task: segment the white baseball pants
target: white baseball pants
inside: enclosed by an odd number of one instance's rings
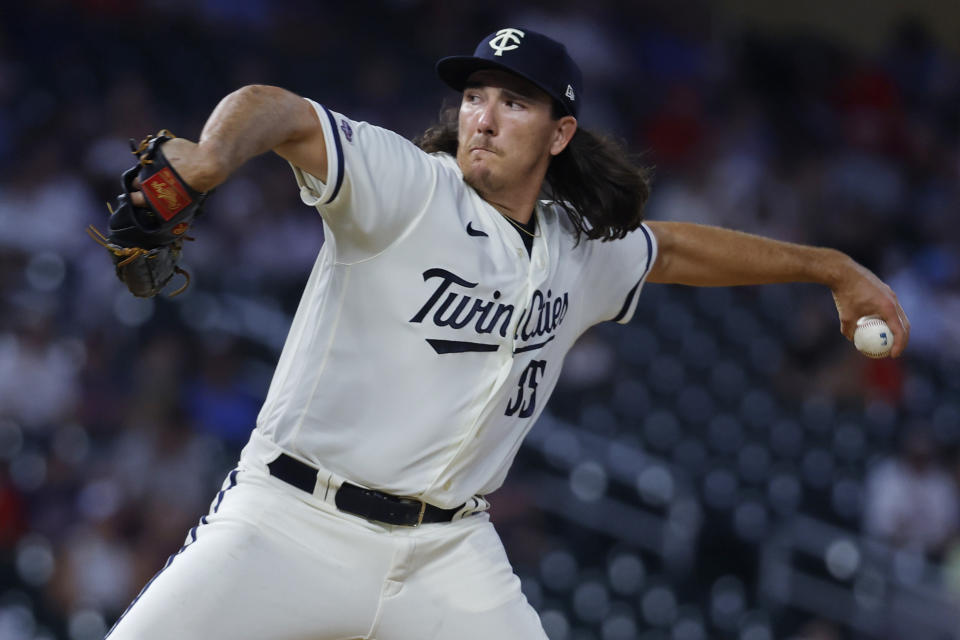
[[[111,640],[218,640],[352,640],[356,639],[401,640],[453,639],[458,640],[547,640],[539,619],[521,591],[498,536],[485,512],[448,523],[425,524],[415,529],[376,524],[342,512],[331,505],[266,474],[266,461],[249,444],[241,458],[241,466],[230,474],[208,513],[189,534],[184,546],[146,586],[107,636]]]

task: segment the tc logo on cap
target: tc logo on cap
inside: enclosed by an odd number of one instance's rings
[[[489,45],[495,52],[494,56],[502,56],[503,52],[513,50],[519,47],[521,38],[525,36],[524,32],[514,28],[506,28],[500,30],[496,33],[495,37],[490,40]]]

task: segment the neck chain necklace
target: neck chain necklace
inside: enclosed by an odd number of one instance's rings
[[[531,237],[535,238],[540,236],[539,232],[535,233],[532,233],[529,231],[522,225],[513,219],[509,216],[501,212],[501,215],[509,222],[519,230],[523,233]],[[533,217],[534,224],[539,231],[539,225],[538,227],[535,211]]]

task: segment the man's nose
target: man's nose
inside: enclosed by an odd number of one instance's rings
[[[497,131],[496,115],[494,109],[495,105],[489,101],[482,109],[477,120],[477,132],[487,135],[495,135]]]

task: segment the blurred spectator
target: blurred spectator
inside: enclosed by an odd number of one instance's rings
[[[79,382],[78,377],[79,365],[75,342],[57,335],[51,316],[21,312],[18,329],[9,333],[0,333],[0,414],[14,419],[29,428],[36,428],[66,417],[78,400]]]
[[[130,500],[146,511],[153,509],[168,521],[182,519],[189,523],[201,516],[211,497],[212,490],[217,484],[218,447],[215,441],[198,433],[183,411],[176,407],[166,407],[157,418],[144,418],[129,424],[127,429],[118,439],[113,461],[115,478],[122,490],[125,499]]]
[[[90,607],[116,615],[122,612],[129,600],[129,593],[137,587],[132,550],[123,543],[123,532],[119,528],[115,519],[106,518],[97,523],[88,523],[72,528],[71,534],[67,536],[59,563],[59,572],[54,578],[52,590],[64,609],[68,611],[74,611],[83,607]]]
[[[641,138],[652,149],[652,160],[659,166],[673,167],[694,161],[701,153],[705,132],[701,96],[693,87],[675,83],[667,92],[663,105],[646,123]]]
[[[238,351],[228,346],[218,352],[214,352],[205,358],[200,376],[189,381],[183,393],[188,415],[199,431],[235,446],[237,450],[246,442],[255,424],[260,402],[250,393],[241,377],[243,371]]]
[[[23,498],[11,482],[4,471],[0,468],[0,551],[13,548],[18,540],[27,530],[26,512]]]
[[[957,532],[960,497],[952,478],[938,461],[932,434],[924,425],[916,425],[908,429],[903,436],[898,454],[894,457],[883,460],[868,474],[864,515],[864,528],[867,533],[893,545],[937,556],[945,550],[945,546]]]

